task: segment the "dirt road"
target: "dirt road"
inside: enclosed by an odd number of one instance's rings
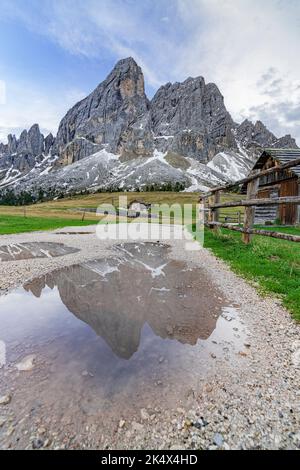
[[[206,250],[186,251],[182,240],[127,243],[97,240],[93,227],[48,232],[0,237],[4,262],[0,261],[0,405],[0,448],[119,448],[190,448],[233,449],[274,448],[300,448],[300,329],[276,299],[264,298]]]

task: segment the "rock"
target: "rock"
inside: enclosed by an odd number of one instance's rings
[[[44,445],[44,441],[40,438],[34,438],[32,441],[32,448],[35,449],[39,449],[43,447]]]
[[[15,199],[25,190],[37,200],[47,197],[53,198],[82,191],[147,189],[152,187],[160,189],[171,188],[177,189],[209,187],[239,179],[248,174],[257,158],[262,147],[276,147],[297,148],[295,140],[288,135],[278,139],[260,120],[255,123],[246,120],[239,125],[234,122],[225,106],[223,96],[215,84],[205,82],[204,77],[188,78],[181,83],[168,83],[160,87],[150,102],[145,93],[143,72],[134,59],[129,57],[118,62],[105,80],[100,83],[91,94],[74,105],[61,120],[56,138],[50,133],[44,138],[37,124],[22,132],[18,139],[13,135],[9,135],[7,144],[0,143],[0,185],[2,197],[8,194],[11,201],[8,183],[13,185]]]
[[[142,432],[144,430],[144,426],[140,423],[133,421],[132,423],[132,427],[133,431],[138,432]]]
[[[261,121],[258,121],[254,124],[250,121],[246,119],[237,127],[236,132],[237,136],[244,147],[250,148],[248,147],[263,146],[270,147],[274,145],[277,140],[275,136],[271,133]]]
[[[148,414],[147,410],[143,408],[143,409],[140,410],[141,418],[144,420],[148,420],[150,419],[150,415]]]
[[[44,435],[46,433],[46,429],[43,427],[39,427],[37,431],[39,435]]]
[[[243,351],[239,351],[239,353],[238,354],[243,357],[247,357],[249,355],[247,353]]]
[[[2,416],[0,416],[0,428],[2,428],[5,424],[7,422],[7,418]]]
[[[0,396],[0,405],[6,405],[10,403],[12,398],[13,397],[9,394],[2,396]]]
[[[156,93],[151,102],[151,118],[153,131],[157,137],[155,145],[164,145],[160,149],[164,151],[170,150],[179,154],[194,158],[200,161],[207,162],[217,153],[230,145],[235,149],[236,145],[231,130],[234,124],[224,105],[224,99],[216,85],[211,83],[207,84],[202,76],[195,78],[189,78],[182,83],[168,83],[160,88]],[[167,139],[159,138],[167,135]]]
[[[15,428],[12,424],[8,429],[6,433],[6,436],[9,437],[15,432]]]
[[[202,428],[207,426],[209,424],[205,419],[201,417],[201,418],[194,422],[193,425],[195,427],[198,429],[202,429]]]
[[[292,354],[292,363],[296,368],[300,368],[300,349],[296,351]]]
[[[54,146],[55,140],[52,134],[53,133],[49,133],[46,137],[44,141],[45,153],[47,155],[49,155],[52,148]]]
[[[192,426],[193,425],[192,421],[188,418],[186,418],[184,422],[184,426],[188,428]]]
[[[216,446],[221,447],[223,444],[224,440],[223,436],[219,433],[215,433],[213,438],[213,442]]]
[[[62,164],[69,164],[104,148],[113,153],[120,153],[125,156],[129,151],[137,156],[150,154],[153,148],[148,111],[149,103],[144,90],[144,78],[141,69],[131,57],[119,61],[105,80],[86,98],[75,105],[65,116],[60,123],[56,140],[56,145]],[[88,142],[91,146],[87,148],[84,142]],[[76,145],[69,145],[76,142]],[[142,115],[142,121],[139,120]]]
[[[50,440],[52,439],[49,438],[45,439],[43,446],[44,448],[45,446],[45,448],[50,446],[52,441]]]
[[[30,355],[23,358],[22,361],[16,364],[16,368],[20,371],[31,371],[34,367],[34,362],[36,358],[36,356],[34,355]]]
[[[119,427],[120,429],[124,428],[125,424],[126,424],[125,420],[121,419],[119,423]]]

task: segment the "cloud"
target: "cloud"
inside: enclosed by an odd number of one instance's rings
[[[257,86],[259,95],[264,101],[259,104],[255,104],[243,110],[243,116],[254,120],[258,119],[262,121],[277,135],[290,134],[300,140],[300,80],[291,79],[290,75],[286,73],[282,73],[277,69],[271,67],[258,81]]]
[[[140,2],[133,0],[59,0],[30,1],[31,8],[25,8],[22,1],[2,0],[2,16],[17,19],[33,32],[43,35],[71,54],[102,60],[109,58],[117,59],[131,55],[137,60],[144,70],[146,81],[154,90],[164,82],[184,80],[187,76],[203,75],[205,79],[216,83],[225,97],[225,102],[234,119],[239,122],[246,116],[256,120],[263,116],[273,132],[279,135],[291,130],[300,143],[299,121],[298,117],[300,64],[299,58],[300,4],[299,0],[175,0],[144,0]]]
[[[57,131],[58,123],[71,106],[84,97],[87,94],[77,89],[65,89],[63,93],[63,100],[60,95],[53,95],[49,98],[50,93],[46,93],[37,87],[32,88],[30,84],[22,82],[17,83],[7,83],[7,98],[4,104],[0,105],[0,141],[6,142],[8,134],[12,133],[18,136],[24,128],[29,128],[36,122],[40,125],[41,131],[46,135],[50,132],[55,134]]]

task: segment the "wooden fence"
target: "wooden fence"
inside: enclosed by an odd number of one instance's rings
[[[204,202],[204,211],[206,215],[205,225],[211,228],[224,228],[242,233],[242,241],[247,244],[251,242],[251,235],[260,235],[297,242],[300,242],[300,236],[282,233],[274,231],[263,230],[254,228],[255,210],[256,206],[271,206],[285,204],[291,204],[300,205],[300,196],[281,197],[271,198],[256,198],[259,185],[259,180],[262,176],[292,168],[300,164],[300,158],[265,170],[256,172],[245,178],[234,183],[214,188],[208,193],[201,196],[199,200]],[[227,208],[233,208],[236,207],[244,207],[244,215],[243,226],[237,225],[233,225],[230,223],[220,221],[220,209]],[[221,202],[221,192],[236,189],[242,185],[247,185],[247,197],[243,199],[225,202]]]

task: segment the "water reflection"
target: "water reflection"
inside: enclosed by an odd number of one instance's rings
[[[80,250],[75,248],[69,247],[61,243],[41,242],[30,242],[26,243],[18,243],[0,246],[0,261],[13,261],[29,259],[38,258],[48,258],[57,257],[73,253],[79,252]]]
[[[168,247],[160,243],[121,244],[117,249],[116,256],[112,258],[92,261],[58,270],[25,285],[24,288],[38,298],[42,297],[45,287],[57,287],[60,298],[69,311],[92,328],[98,336],[102,337],[116,355],[121,358],[128,359],[138,350],[141,339],[141,331],[146,324],[150,326],[155,335],[163,339],[172,339],[184,344],[195,345],[199,338],[205,339],[210,336],[216,325],[217,318],[221,312],[221,300],[217,293],[210,287],[199,269],[191,269],[183,262],[173,261],[168,258]]]

